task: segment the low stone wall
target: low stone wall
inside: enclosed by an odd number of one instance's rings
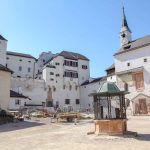
[[[112,119],[110,120],[96,120],[95,123],[95,134],[110,134],[108,135],[122,134],[126,132],[127,130],[127,126],[126,119]]]
[[[0,125],[7,123],[13,122],[13,118],[15,118],[13,116],[5,115],[4,116],[0,116]]]

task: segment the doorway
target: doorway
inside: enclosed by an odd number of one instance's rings
[[[147,114],[148,112],[147,113],[147,108],[146,99],[139,99],[139,114]]]

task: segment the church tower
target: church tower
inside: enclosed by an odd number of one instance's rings
[[[4,37],[0,35],[0,64],[3,64],[1,65],[6,66],[6,55],[7,45],[7,41]]]
[[[132,41],[131,34],[132,33],[128,25],[127,20],[125,15],[124,6],[123,8],[122,21],[122,25],[120,33],[120,39],[121,47],[125,45],[126,44],[127,44]]]

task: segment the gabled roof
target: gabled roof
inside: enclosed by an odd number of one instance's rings
[[[146,95],[142,93],[139,93],[139,94],[132,98],[131,101],[135,101],[133,100],[139,97],[139,96],[143,96],[149,98],[150,98],[150,96]]]
[[[36,58],[29,54],[19,53],[17,52],[7,51],[7,55],[10,55],[24,57],[29,58],[36,59]]]
[[[7,39],[5,39],[1,34],[0,36],[0,40],[4,40],[7,41]]]
[[[0,70],[8,72],[13,73],[13,71],[6,67],[1,64],[0,65]]]
[[[113,64],[104,71],[107,71],[113,69],[115,69],[115,64]]]
[[[78,60],[78,59],[85,60],[89,61],[90,60],[86,57],[78,53],[71,52],[67,51],[63,51],[61,52],[53,55],[55,56],[51,57],[47,62],[46,61],[44,65],[45,65],[51,61],[56,57],[58,56],[62,56],[67,59]]]
[[[104,77],[100,77],[96,78],[91,81],[88,80],[81,84],[81,86],[87,85],[93,83],[101,81],[106,80],[107,77],[106,76]]]
[[[147,36],[140,38],[127,44],[120,48],[118,52],[114,54],[114,56],[124,53],[131,51],[136,50],[140,48],[145,47],[150,45],[150,35],[147,35]]]
[[[10,90],[10,97],[25,98],[28,98],[29,100],[29,98],[25,96],[14,91]]]
[[[85,60],[89,61],[89,59],[83,55],[82,55],[78,53],[71,52],[67,51],[63,51],[58,55],[61,56],[62,56],[67,59],[78,60],[78,59]]]

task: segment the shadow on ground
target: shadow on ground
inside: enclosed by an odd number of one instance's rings
[[[135,135],[125,135],[120,137],[126,138],[130,138],[135,139],[141,141],[150,141],[150,134],[147,134],[137,133],[136,137]]]
[[[6,132],[18,130],[24,129],[37,126],[46,125],[43,123],[28,121],[24,121],[22,122],[14,123],[10,123],[2,125],[0,125],[0,132]]]
[[[135,139],[143,141],[150,141],[150,134],[138,134],[137,138],[136,136]]]

